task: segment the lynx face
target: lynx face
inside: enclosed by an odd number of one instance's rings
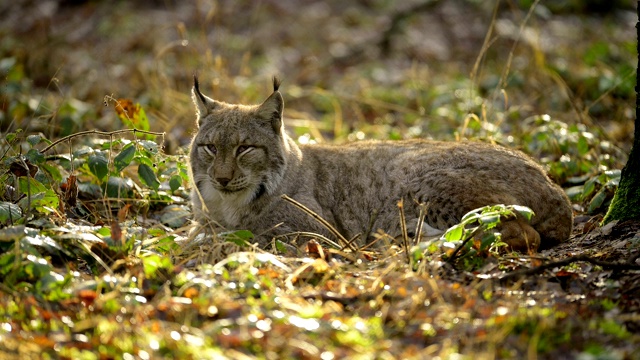
[[[282,111],[283,103],[281,95],[276,90],[262,105],[254,106],[231,105],[211,99],[201,94],[196,81],[192,96],[198,111],[198,131],[191,145],[190,164],[195,185],[204,199],[223,198],[239,203],[247,203],[275,189],[283,174],[285,161],[282,146]]]

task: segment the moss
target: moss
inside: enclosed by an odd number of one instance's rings
[[[640,141],[636,137],[634,146],[630,153],[629,159],[622,171],[620,184],[615,194],[608,211],[602,222],[607,223],[613,220],[621,220],[640,219],[640,150],[638,144]]]

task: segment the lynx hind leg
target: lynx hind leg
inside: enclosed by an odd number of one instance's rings
[[[499,230],[501,233],[501,240],[508,245],[511,250],[523,252],[537,251],[541,242],[541,235],[531,225],[527,219],[518,216],[515,218],[502,218]],[[430,203],[425,221],[426,226],[434,230],[439,229],[443,232],[450,227],[458,224],[463,215],[460,207],[453,203],[451,199],[436,198],[433,202]],[[473,208],[475,204],[471,204],[467,207]]]
[[[530,251],[537,251],[541,241],[540,235],[529,223],[526,219],[525,219],[519,217],[514,219],[502,219],[502,222],[500,226],[501,240],[509,246],[510,250],[526,253]]]

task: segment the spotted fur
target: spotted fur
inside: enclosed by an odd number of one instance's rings
[[[403,198],[408,223],[417,224],[419,203],[429,203],[425,221],[430,229],[445,229],[459,222],[464,214],[481,206],[496,204],[516,204],[530,207],[536,214],[530,223],[520,218],[505,222],[503,226],[503,239],[515,249],[534,249],[552,246],[568,238],[572,227],[572,210],[565,192],[550,180],[541,166],[521,152],[495,145],[477,142],[445,142],[421,140],[397,141],[364,141],[341,145],[298,145],[286,134],[283,123],[284,102],[279,90],[280,80],[273,78],[273,92],[262,104],[250,106],[230,104],[212,99],[202,94],[195,78],[192,96],[196,107],[198,130],[191,144],[190,165],[192,184],[192,204],[196,222],[231,229],[248,229],[255,233],[260,244],[264,246],[275,236],[284,236],[296,232],[314,232],[329,237],[333,236],[313,218],[281,199],[282,193],[290,196],[328,221],[348,239],[359,236],[361,245],[367,243],[380,228],[391,236],[400,234],[397,202]]]

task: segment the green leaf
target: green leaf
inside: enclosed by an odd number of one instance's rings
[[[15,262],[15,253],[13,252],[7,252],[5,253],[0,255],[0,275],[4,276],[11,272],[14,266]],[[5,283],[6,285],[6,281],[5,279]]]
[[[573,186],[569,188],[565,189],[565,191],[570,200],[574,202],[576,202],[582,199],[582,195],[584,186],[583,185],[579,185],[577,186]]]
[[[154,244],[155,249],[163,253],[168,253],[173,250],[174,251],[176,251],[180,249],[180,245],[178,245],[175,241],[175,236],[166,236],[168,237],[161,238],[158,242]]]
[[[589,145],[586,137],[582,136],[580,136],[578,140],[577,147],[578,151],[581,156],[585,155],[589,150]]]
[[[478,219],[479,223],[484,225],[488,228],[492,228],[496,226],[500,221],[500,214],[495,212],[490,212],[492,213],[484,214]]]
[[[9,221],[11,218],[14,222],[22,216],[22,211],[20,207],[15,204],[8,202],[0,202],[0,223],[4,223]]]
[[[150,128],[149,122],[145,112],[144,110],[145,109],[140,106],[138,114],[138,118],[137,129],[146,130],[147,132]]]
[[[20,177],[19,180],[20,192],[26,195],[30,194],[30,196],[23,197],[18,203],[21,208],[26,209],[28,205],[37,210],[38,212],[46,214],[54,211],[58,208],[59,202],[59,197],[51,188],[44,185],[40,182],[33,178]]]
[[[96,231],[96,233],[104,237],[111,236],[111,229],[108,227],[102,227]]]
[[[135,153],[135,147],[133,143],[129,143],[122,150],[114,159],[114,164],[117,172],[120,172],[130,164],[134,157]]]
[[[189,177],[187,168],[185,164],[179,162],[178,161],[177,166],[179,169],[179,175],[182,179],[185,182],[189,182]]]
[[[39,135],[28,135],[26,141],[32,146],[34,146],[38,144],[42,139],[43,138]]]
[[[152,141],[144,140],[140,140],[139,143],[144,149],[152,154],[154,154],[158,152],[158,148],[159,148],[158,144]]]
[[[108,173],[108,160],[101,154],[97,154],[95,155],[91,155],[88,160],[88,165],[91,172],[100,180],[104,179]]]
[[[410,259],[413,271],[416,271],[419,264],[425,257],[425,253],[429,252],[429,247],[431,244],[427,242],[421,242],[414,246],[410,250]]]
[[[596,185],[598,181],[598,177],[593,177],[585,183],[582,193],[582,199],[586,199],[587,198],[594,192]]]
[[[496,234],[496,233],[491,232],[487,232],[483,234],[481,241],[480,249],[482,250],[487,249],[496,242],[499,238]]]
[[[480,217],[480,213],[489,209],[490,209],[490,206],[487,206],[476,209],[475,209],[469,212],[462,217],[461,222],[467,223],[475,220]]]
[[[0,229],[0,242],[13,242],[26,236],[27,232],[27,228],[23,225],[18,225],[14,226],[8,226],[4,228]]]
[[[146,164],[140,164],[138,168],[138,173],[143,183],[154,190],[158,190],[160,183],[156,176],[154,171],[151,167]]]
[[[102,150],[110,150],[114,147],[116,147],[124,143],[122,139],[115,139],[112,141],[107,141],[103,143],[102,144],[100,147]],[[131,142],[127,142],[128,144]]]
[[[124,179],[120,177],[112,176],[107,180],[106,187],[106,193],[108,197],[113,198],[133,198],[133,190],[134,186],[133,182],[129,179]]]
[[[608,170],[604,172],[606,176],[607,176],[610,178],[620,178],[621,176],[621,170],[619,169],[616,169],[612,170]]]
[[[248,244],[254,237],[253,232],[246,230],[238,230],[236,231],[224,232],[217,234],[221,237],[226,241],[232,242],[240,246],[244,246]]]
[[[511,205],[511,208],[529,221],[530,221],[535,214],[532,209],[529,208],[525,206],[517,205]]]
[[[73,153],[73,157],[75,158],[79,158],[84,156],[85,155],[90,154],[94,151],[93,150],[91,147],[87,146],[81,146],[80,148],[76,149],[74,149]]]
[[[275,244],[277,252],[282,253],[286,253],[288,252],[288,248],[287,247],[283,242],[279,240],[275,240]]]
[[[5,140],[10,143],[17,137],[16,133],[7,133],[5,136]]]
[[[141,257],[145,274],[147,278],[156,278],[156,272],[160,269],[165,269],[171,271],[173,267],[171,262],[170,257],[163,257],[156,254],[152,254],[145,256]]]
[[[463,226],[462,224],[457,224],[450,228],[445,232],[444,237],[447,241],[459,241],[463,240],[463,235],[464,231]]]
[[[62,180],[62,175],[59,169],[59,167],[53,166],[46,163],[43,163],[39,165],[41,170],[43,170],[47,172],[55,182],[61,182]]]
[[[145,154],[143,154],[139,153],[134,156],[134,161],[138,163],[139,164],[145,164],[152,167],[154,162]]]
[[[176,191],[182,184],[182,179],[179,175],[175,175],[173,176],[172,176],[169,182],[169,185],[172,191]]]
[[[603,204],[607,198],[607,193],[606,188],[603,187],[600,191],[597,192],[595,196],[591,199],[587,212],[589,214],[594,214]]]
[[[57,209],[59,204],[59,197],[52,189],[46,188],[43,184],[32,178],[29,178],[29,183],[31,196],[26,196],[17,203],[23,208],[27,208],[28,205],[39,212],[45,214],[51,213]],[[19,179],[21,192],[27,193],[27,185],[26,178],[23,177]]]
[[[33,164],[39,164],[44,163],[45,159],[44,155],[37,150],[35,149],[31,149],[26,153],[25,157]]]
[[[191,216],[191,212],[186,208],[178,205],[173,204],[165,207],[162,211],[160,215],[160,221],[164,224],[170,227],[174,228],[178,228],[184,225],[188,221]]]
[[[38,279],[47,274],[52,268],[48,261],[45,258],[33,256],[34,257],[27,257],[25,261],[24,267],[23,269],[27,275],[29,275],[33,279]]]
[[[28,194],[29,192],[32,194],[43,192],[49,190],[44,185],[35,179],[31,178],[21,177],[19,179],[20,192],[23,194]]]

